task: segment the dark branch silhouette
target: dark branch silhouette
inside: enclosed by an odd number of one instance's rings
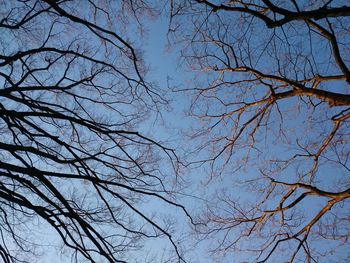
[[[76,1],[45,1],[1,1],[0,22],[1,39],[0,64],[0,235],[0,257],[3,262],[36,262],[43,251],[42,245],[47,245],[45,240],[36,240],[36,233],[48,229],[48,234],[57,235],[63,243],[63,248],[72,262],[136,262],[137,257],[145,257],[141,249],[148,240],[165,239],[170,250],[168,260],[178,262],[184,261],[181,251],[162,213],[154,214],[157,208],[152,205],[160,203],[191,218],[183,206],[173,201],[168,183],[175,179],[177,158],[173,150],[167,148],[157,141],[137,132],[137,127],[147,116],[150,111],[165,103],[158,91],[145,80],[146,70],[136,48],[130,39],[131,34],[121,33],[127,29],[127,18],[130,23],[140,23],[141,16],[153,9],[144,1]]]

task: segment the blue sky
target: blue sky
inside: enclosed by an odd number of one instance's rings
[[[198,144],[186,136],[193,127],[199,128],[201,124],[197,119],[187,116],[185,112],[189,107],[191,99],[191,92],[172,92],[173,87],[184,89],[193,87],[195,83],[191,81],[195,73],[189,69],[179,57],[181,46],[174,44],[168,47],[167,33],[169,20],[163,13],[162,15],[144,24],[147,33],[144,38],[139,38],[130,31],[135,29],[130,25],[128,33],[135,43],[144,53],[144,62],[151,68],[146,78],[160,89],[170,101],[169,105],[165,105],[160,115],[155,110],[151,118],[138,127],[139,131],[170,147],[175,149],[180,158],[185,162],[192,160],[199,160],[206,156],[206,153],[201,153],[187,157],[186,152],[190,152]],[[167,167],[161,167],[163,171],[168,171],[171,184],[168,189],[173,187],[175,191],[181,191],[178,202],[183,203],[193,215],[197,215],[207,202],[223,214],[229,214],[223,201],[211,199],[215,193],[221,193],[225,191],[226,195],[234,199],[253,200],[260,197],[253,196],[248,190],[253,184],[240,185],[237,181],[258,177],[260,162],[263,162],[263,158],[258,158],[258,154],[253,156],[248,166],[243,169],[236,170],[235,161],[239,162],[244,157],[244,151],[235,150],[235,156],[221,177],[215,177],[207,184],[210,165],[182,167],[178,178],[172,178],[173,174]],[[152,201],[140,208],[146,211],[150,208],[164,219],[167,215],[176,221],[173,227],[175,239],[179,241],[179,245],[187,254],[188,261],[201,263],[212,262],[206,250],[213,247],[213,243],[209,240],[196,244],[197,236],[192,234],[188,220],[179,209],[169,209],[164,203]],[[279,147],[275,145],[271,138],[267,138],[264,151],[280,158],[290,155],[288,147]],[[304,115],[291,111],[286,115],[287,123],[286,127],[293,129],[302,125]],[[319,174],[323,179],[322,186],[326,186],[333,181],[336,176],[332,174],[338,171],[331,166],[326,166]],[[40,233],[38,237],[51,245],[61,243],[52,236],[53,233],[44,226],[39,225]],[[164,248],[169,250],[169,245],[161,241],[149,241],[146,246],[157,253],[162,254]],[[305,202],[306,211],[312,213],[324,202],[316,198]],[[48,253],[47,257],[42,258],[40,262],[63,262],[58,253],[47,249]],[[225,259],[218,259],[218,262],[243,262],[243,257],[235,256],[235,253],[228,253]],[[281,176],[294,179],[294,166],[293,169],[286,169]],[[226,127],[222,126],[217,132],[220,136],[231,129],[228,124]],[[234,237],[242,233],[238,227],[229,238]],[[291,101],[284,105],[285,110],[293,105],[296,101]],[[142,262],[142,258],[130,258],[130,261]],[[344,249],[337,251],[339,256],[348,252]],[[241,246],[249,246],[252,240],[243,242]],[[302,135],[305,130],[298,130],[293,134]],[[198,79],[204,81],[207,77],[203,74]],[[320,246],[327,246],[327,242],[322,242]],[[136,251],[134,257],[140,256]],[[298,169],[305,169],[301,165]],[[218,234],[219,238],[224,234]],[[220,95],[225,96],[225,92]],[[222,164],[222,160],[217,163]]]
[[[180,63],[179,57],[179,50],[175,45],[170,51],[166,48],[167,42],[166,35],[168,26],[166,17],[162,16],[157,20],[149,24],[150,32],[149,39],[146,43],[145,48],[145,61],[150,63],[152,69],[149,75],[151,78],[155,78],[161,87],[167,87],[167,77],[170,76],[172,83],[176,83],[181,88],[189,88],[195,83],[187,82],[193,77],[188,68]],[[232,185],[232,192],[227,195],[244,199],[250,197],[250,193],[246,192],[247,189],[236,187],[234,182],[236,179],[250,176],[254,177],[259,175],[258,169],[251,167],[239,171],[239,176],[235,179],[227,174],[225,178],[216,178],[209,186],[209,188],[189,188],[184,190],[199,197],[210,198],[210,192],[214,192],[223,188],[230,189],[226,186]],[[184,112],[190,104],[190,98],[184,93],[176,93],[172,103],[172,112],[164,115],[167,126],[181,127],[185,130],[191,127],[198,127],[199,124],[196,119],[185,117]],[[319,174],[322,179],[319,185],[325,189],[335,181],[342,177],[344,173],[340,168],[335,169],[333,166],[323,166]],[[287,121],[286,126],[291,129],[295,127],[302,127],[305,122],[303,113],[290,111],[285,117]],[[189,178],[200,185],[200,181],[206,181],[208,167],[203,167],[196,170],[187,170],[183,176]],[[307,207],[306,212],[310,216],[315,213],[320,206],[325,204],[325,200],[321,198],[311,198],[303,202],[303,206]],[[289,156],[289,150],[294,150],[273,145],[271,138],[267,138],[267,144],[270,148],[263,151],[269,151],[272,155],[280,158]],[[171,141],[175,147],[183,142],[178,133],[173,129],[159,129],[158,125],[157,132],[161,131],[160,135],[166,138],[173,138]],[[294,169],[289,169],[284,172],[283,177],[287,180],[294,181]],[[188,207],[197,206],[202,202],[195,199],[186,199]],[[225,262],[241,262],[239,258],[235,258],[234,253],[229,253]],[[207,242],[203,242],[201,247],[198,247],[199,255],[205,255],[204,248],[211,245]],[[286,101],[283,107],[292,109],[297,100]],[[337,255],[341,258],[347,256],[346,247],[337,251]],[[328,248],[329,243],[326,241],[318,243],[320,247]],[[250,161],[259,167],[259,159]],[[304,131],[300,130],[294,133],[298,136]],[[188,147],[192,142],[186,142]],[[234,157],[239,160],[240,155]],[[233,231],[233,233],[239,234],[241,233]],[[323,60],[322,55],[318,58]],[[275,118],[279,117],[276,114]],[[195,157],[200,158],[200,156]]]

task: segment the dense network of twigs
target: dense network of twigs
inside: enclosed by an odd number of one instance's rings
[[[154,15],[153,1],[134,0],[116,1],[18,0],[0,2],[0,261],[8,263],[38,261],[48,242],[60,240],[62,260],[76,262],[135,262],[142,261],[183,262],[184,258],[178,242],[172,233],[173,222],[165,218],[163,212],[173,209],[192,219],[183,206],[175,202],[170,194],[169,178],[177,172],[175,151],[137,131],[138,125],[165,102],[159,92],[146,81],[146,69],[135,43],[135,33],[142,29],[144,15]],[[196,127],[190,145],[197,158],[188,164],[210,171],[205,190],[198,194],[203,199],[218,186],[215,196],[211,195],[200,218],[203,222],[195,229],[205,241],[213,239],[211,249],[220,263],[226,258],[230,262],[318,262],[323,260],[339,262],[349,261],[349,206],[350,194],[349,137],[350,101],[350,7],[348,1],[336,0],[303,1],[235,0],[170,0],[169,39],[173,38],[183,49],[181,55],[195,73],[192,87],[186,89],[193,97],[189,113],[200,119],[203,126]],[[147,241],[162,240],[156,250],[163,258],[147,254]]]
[[[136,32],[143,14],[151,10],[144,1],[64,1],[1,1],[0,6],[0,170],[0,262],[36,262],[51,238],[40,239],[40,233],[57,237],[63,242],[62,251],[67,253],[72,262],[135,262],[140,258],[147,262],[147,258],[140,250],[146,239],[165,238],[173,251],[173,259],[177,262],[182,261],[182,256],[161,213],[154,217],[152,207],[145,202],[161,202],[186,214],[184,207],[174,203],[167,194],[166,182],[176,172],[174,151],[136,132],[137,125],[145,119],[149,110],[164,102],[157,92],[144,80],[145,72],[141,59],[128,39],[127,29]],[[159,252],[167,247],[159,246]]]
[[[224,184],[218,194],[217,204],[208,204],[208,212],[202,218],[207,224],[207,229],[201,229],[205,239],[213,237],[219,242],[212,246],[212,252],[230,255],[242,251],[248,262],[285,262],[316,262],[328,255],[334,255],[335,260],[344,261],[349,260],[346,250],[349,246],[349,205],[350,189],[349,142],[350,96],[350,7],[348,1],[271,1],[267,0],[175,1],[171,2],[171,23],[169,29],[176,41],[184,46],[183,55],[189,66],[198,73],[194,80],[195,87],[186,89],[194,94],[190,114],[199,118],[204,124],[193,136],[199,143],[197,149],[202,159],[192,163],[201,165],[209,163],[212,179],[219,174],[224,174]]]

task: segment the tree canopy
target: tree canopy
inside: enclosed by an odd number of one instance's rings
[[[192,135],[197,141],[197,159],[191,164],[206,165],[211,181],[220,174],[223,181],[219,186],[215,205],[208,204],[207,212],[201,215],[208,228],[200,230],[206,238],[212,237],[218,241],[212,247],[213,253],[231,257],[241,253],[247,262],[282,262],[319,262],[327,255],[341,262],[348,260],[346,253],[334,253],[348,249],[349,225],[349,132],[350,104],[349,87],[350,81],[349,58],[349,22],[350,8],[347,1],[199,1],[173,1],[171,31],[178,44],[184,43],[182,57],[197,74],[193,79],[193,86],[185,89],[193,95],[189,114],[200,119],[203,125]]]
[[[164,2],[141,0],[91,0],[85,1],[20,0],[16,1],[0,1],[0,240],[0,260],[7,263],[36,262],[59,240],[58,254],[63,262],[347,262],[349,246],[350,148],[349,143],[350,95],[350,6],[348,1],[335,0],[304,1],[234,0],[171,0]],[[143,46],[152,20],[167,18],[169,23],[160,25],[167,33],[170,55],[178,56],[177,65],[166,65],[172,68],[179,67],[175,87],[171,90],[149,73],[148,65],[155,63],[165,67],[164,61],[144,61],[147,46]],[[157,120],[149,121],[155,116],[161,116],[168,123],[166,110],[172,107],[177,111],[186,110],[187,116],[181,131],[168,143],[159,139],[168,131]],[[148,135],[145,131],[150,122],[155,123],[155,129]],[[170,75],[168,86],[172,86]]]
[[[146,201],[161,202],[187,213],[183,207],[172,200],[168,194],[176,172],[174,151],[163,146],[158,141],[140,134],[137,129],[153,108],[158,108],[165,101],[145,78],[146,69],[135,45],[131,44],[131,34],[126,32],[128,23],[137,30],[145,13],[152,10],[144,1],[123,1],[122,5],[116,5],[111,1],[1,1],[1,29],[0,82],[0,125],[1,129],[0,150],[0,255],[3,262],[37,262],[47,240],[40,240],[37,232],[49,228],[53,230],[49,234],[58,236],[63,243],[63,250],[68,256],[74,262],[130,262],[134,256],[148,258],[140,252],[147,239],[165,238],[170,246],[163,248],[171,251],[166,259],[182,260],[182,256],[170,232],[168,223],[160,214],[154,215],[154,208],[143,205]]]

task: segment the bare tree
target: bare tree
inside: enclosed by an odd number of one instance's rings
[[[106,0],[96,1],[0,1],[0,84],[0,257],[3,262],[38,262],[50,238],[39,240],[43,233],[59,236],[63,243],[62,252],[67,252],[72,262],[146,262],[147,258],[141,249],[146,240],[166,239],[169,245],[162,245],[155,250],[172,249],[166,260],[183,261],[182,255],[172,234],[171,225],[163,217],[165,213],[153,213],[165,205],[188,216],[183,206],[176,204],[168,193],[173,176],[176,172],[176,157],[173,150],[163,146],[158,142],[137,132],[138,124],[147,118],[152,108],[156,109],[165,102],[160,95],[144,78],[146,71],[139,52],[131,41],[136,41],[135,32],[141,28],[142,18],[147,12],[151,16],[154,9],[145,1],[125,1],[119,2]]]
[[[196,154],[202,158],[191,165],[209,165],[211,182],[220,180],[216,201],[208,204],[207,212],[201,217],[208,227],[197,230],[204,235],[204,239],[213,238],[217,241],[210,248],[216,255],[223,254],[232,262],[233,254],[238,262],[337,262],[349,261],[349,224],[350,170],[349,162],[350,74],[350,7],[348,1],[271,1],[267,0],[177,1],[170,1],[171,24],[169,29],[176,42],[183,45],[183,56],[191,68],[197,72],[194,88],[186,88],[193,96],[190,114],[199,118],[203,125],[192,137],[198,142]]]

